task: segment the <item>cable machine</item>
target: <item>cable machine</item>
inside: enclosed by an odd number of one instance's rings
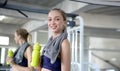
[[[94,70],[95,71],[100,71],[99,66],[93,63],[87,62],[84,61],[84,21],[82,17],[80,16],[76,16],[76,17],[72,19],[73,20],[71,21],[76,20],[73,22],[69,22],[70,25],[67,25],[71,27],[68,27],[67,32],[68,30],[68,38],[70,42],[71,48],[71,71],[86,71],[83,69],[85,69],[84,65],[88,65],[89,70],[92,69],[92,71]],[[74,22],[77,20],[78,23],[79,21],[79,25],[77,26],[73,25],[77,22]]]

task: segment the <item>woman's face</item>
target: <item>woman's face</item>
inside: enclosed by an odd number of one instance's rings
[[[60,12],[56,10],[52,10],[54,11],[49,12],[48,17],[48,26],[51,30],[53,33],[58,33],[62,32],[66,24],[66,22],[63,18]]]
[[[20,44],[19,43],[20,36],[15,32],[14,37],[14,41],[15,39],[16,44]]]

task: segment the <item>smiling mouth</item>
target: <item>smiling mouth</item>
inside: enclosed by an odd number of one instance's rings
[[[56,26],[53,26],[50,28],[55,29],[56,29]]]

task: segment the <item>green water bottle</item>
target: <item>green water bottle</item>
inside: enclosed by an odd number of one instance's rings
[[[11,50],[9,50],[7,56],[12,58],[14,55],[13,51]],[[7,62],[7,66],[8,65],[11,63]]]
[[[34,67],[38,67],[40,63],[40,55],[41,45],[39,43],[35,43],[33,47],[32,58],[31,66]]]

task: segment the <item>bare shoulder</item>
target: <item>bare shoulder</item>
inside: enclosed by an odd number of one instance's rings
[[[69,56],[70,54],[70,44],[68,39],[64,39],[66,40],[63,40],[61,48],[61,56],[63,57],[67,57],[65,56],[69,57],[67,56],[71,57]]]
[[[63,41],[61,45],[61,51],[63,52],[66,51],[64,52],[69,51],[70,51],[70,43],[68,39],[67,39],[63,40]]]
[[[32,46],[28,46],[26,50],[26,52],[32,51],[33,47],[32,49]]]
[[[28,46],[25,52],[25,57],[27,58],[31,56],[32,54],[32,50],[33,50],[32,46]]]
[[[70,48],[70,44],[68,39],[64,39],[66,40],[63,40],[62,45],[62,49],[69,49]]]

